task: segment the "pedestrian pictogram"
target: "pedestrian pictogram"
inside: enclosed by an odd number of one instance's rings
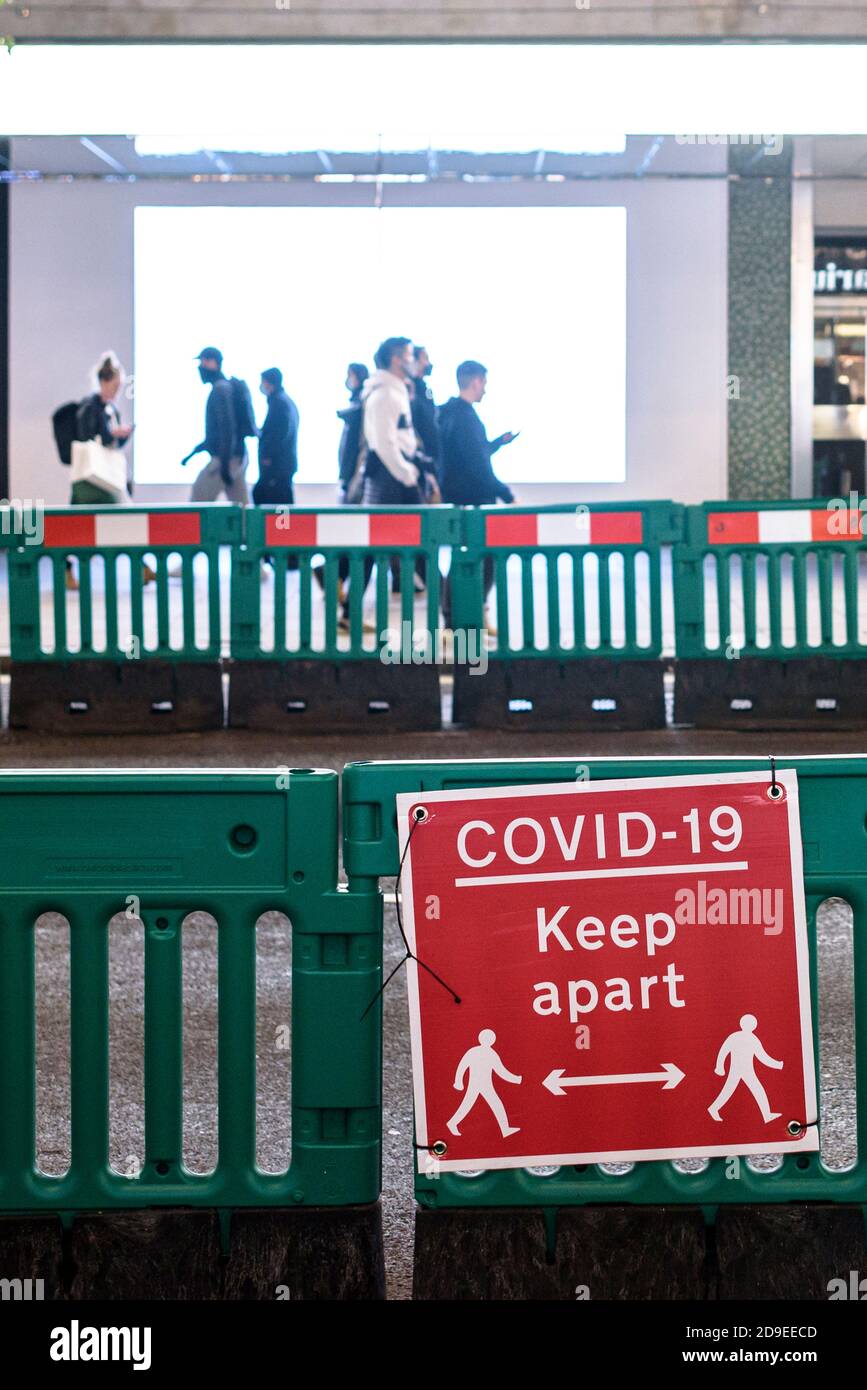
[[[753,1014],[745,1014],[740,1020],[739,1028],[726,1039],[720,1050],[715,1070],[717,1075],[723,1076],[728,1061],[728,1074],[724,1085],[719,1095],[709,1108],[709,1112],[716,1121],[721,1121],[720,1111],[742,1082],[753,1096],[765,1123],[780,1118],[781,1112],[771,1110],[766,1092],[756,1073],[756,1062],[777,1070],[783,1070],[784,1063],[769,1056],[755,1034],[757,1019]]]
[[[455,1090],[466,1089],[463,1100],[455,1113],[447,1123],[447,1127],[454,1136],[460,1136],[459,1125],[472,1110],[479,1099],[486,1101],[499,1125],[503,1138],[519,1133],[518,1127],[510,1126],[506,1109],[495,1088],[494,1079],[498,1077],[511,1084],[520,1085],[522,1078],[512,1073],[504,1066],[493,1045],[496,1041],[494,1030],[486,1029],[479,1033],[478,1044],[467,1051],[460,1061],[454,1083]]]

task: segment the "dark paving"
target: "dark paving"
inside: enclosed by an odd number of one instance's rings
[[[730,734],[665,729],[646,733],[582,735],[452,731],[414,735],[288,737],[238,731],[191,735],[57,738],[0,732],[0,767],[157,767],[318,766],[339,769],[350,760],[383,758],[566,757],[712,754],[727,755],[867,753],[867,736],[856,734]],[[400,971],[386,994],[384,1013],[384,1204],[389,1297],[403,1299],[410,1297],[412,1266],[412,1095],[407,1032],[405,977]],[[845,904],[831,903],[820,913],[821,973],[820,1061],[823,1091],[823,1154],[835,1166],[845,1166],[855,1158],[851,916]],[[185,1160],[193,1170],[206,1171],[216,1158],[216,963],[214,923],[203,914],[193,914],[185,931],[184,962],[185,1040]],[[141,927],[117,918],[111,927],[111,1159],[121,1170],[134,1174],[143,1148],[142,1071],[143,1004]],[[278,1171],[289,1161],[290,1055],[285,1043],[290,1014],[291,955],[286,921],[274,912],[259,927],[259,1163]],[[38,930],[38,1144],[41,1167],[61,1173],[68,1163],[68,966],[63,925],[55,918],[44,918]],[[385,956],[388,966],[403,954],[391,905],[386,908]]]

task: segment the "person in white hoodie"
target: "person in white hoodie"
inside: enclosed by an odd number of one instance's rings
[[[374,359],[376,369],[365,382],[362,394],[364,437],[367,449],[363,505],[417,505],[423,501],[421,468],[413,461],[418,451],[418,441],[412,424],[411,405],[407,384],[414,376],[414,355],[412,341],[402,336],[385,339],[377,350]]]

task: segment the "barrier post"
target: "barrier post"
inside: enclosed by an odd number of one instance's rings
[[[441,602],[440,547],[452,544],[458,534],[458,511],[448,507],[288,509],[249,509],[244,549],[235,555],[232,590],[230,724],[235,727],[331,730],[434,729],[440,728]],[[373,623],[365,617],[364,595],[372,585]]]
[[[379,1298],[383,1290],[380,1193],[381,1143],[381,1024],[379,1008],[364,1012],[381,983],[381,901],[368,885],[337,887],[338,777],[330,771],[276,769],[272,772],[0,772],[0,1214],[0,1268],[16,1269],[35,1242],[54,1273],[53,1297],[276,1297],[281,1284],[292,1298]],[[188,917],[198,911],[215,918],[217,939],[218,1159],[212,1172],[190,1171],[183,1152],[182,943]],[[35,922],[49,913],[69,922],[71,1148],[68,1169],[59,1177],[39,1170],[36,1151]],[[118,1171],[109,1150],[109,945],[117,928],[144,935],[144,1146],[135,1171]],[[284,1172],[264,1172],[257,1164],[257,1047],[278,1045],[257,1035],[257,928],[264,914],[288,916],[284,966],[291,971],[291,1048],[285,1043],[291,1106],[291,1162]],[[132,979],[120,983],[132,1008]],[[73,1225],[62,1234],[59,1213]]]
[[[867,632],[863,620],[864,554],[863,513],[837,503],[810,499],[779,502],[711,502],[687,508],[683,541],[674,548],[674,566],[677,659],[675,693],[675,721],[716,728],[863,728],[867,723]]]
[[[456,723],[497,728],[625,728],[664,727],[663,551],[681,536],[683,508],[671,502],[637,502],[621,504],[463,509],[462,547],[453,554],[450,617],[455,630],[477,633],[486,655],[484,666],[454,663],[454,716]]]
[[[826,1167],[822,1153],[786,1153],[777,1165],[716,1157],[687,1164],[673,1160],[569,1166],[548,1170],[500,1169],[466,1174],[435,1170],[416,1174],[415,1298],[554,1298],[573,1302],[584,1287],[592,1298],[828,1298],[828,1281],[864,1267],[867,1190],[867,954],[862,927],[867,915],[867,842],[864,835],[864,807],[867,802],[867,757],[778,758],[777,768],[798,772],[815,1045],[818,1053],[820,1014],[834,1001],[833,1036],[848,1027],[840,1013],[840,981],[818,970],[817,910],[829,898],[843,898],[853,911],[855,1109],[857,1114],[857,1156],[850,1167]],[[635,758],[539,759],[349,764],[342,785],[344,864],[351,878],[395,877],[400,862],[395,813],[396,794],[472,788],[495,789],[575,781],[577,769],[588,780],[769,771],[766,759],[673,756],[667,760]],[[820,1088],[839,1084],[825,1061],[818,1072]]]
[[[220,555],[222,548],[241,544],[242,511],[236,506],[210,504],[174,507],[53,507],[30,513],[34,526],[0,536],[8,555],[11,663],[10,725],[14,728],[84,732],[156,732],[223,727]]]

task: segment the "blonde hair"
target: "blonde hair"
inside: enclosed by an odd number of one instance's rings
[[[102,353],[91,371],[91,377],[94,388],[98,391],[103,383],[119,378],[122,384],[125,377],[125,370],[116,353],[112,350],[107,350]]]

